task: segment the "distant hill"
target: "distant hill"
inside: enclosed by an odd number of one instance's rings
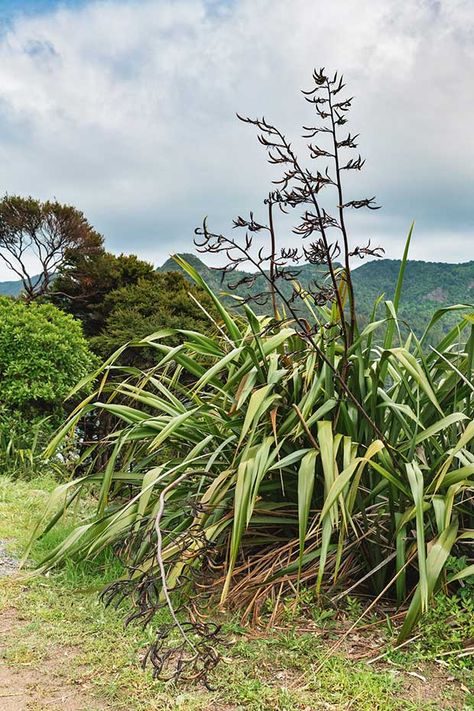
[[[0,296],[11,296],[16,297],[20,295],[23,289],[23,284],[21,280],[16,280],[12,281],[8,281],[0,282]],[[31,277],[33,283],[36,283],[39,278],[40,280],[40,275],[35,275]]]
[[[434,312],[441,307],[460,303],[467,304],[474,304],[474,261],[456,264],[436,262],[409,261],[406,268],[403,294],[399,314],[402,320],[406,320],[417,333],[421,333]],[[397,260],[382,259],[368,262],[353,270],[353,279],[357,302],[362,319],[367,319],[377,297],[383,294],[386,301],[393,298],[401,262]],[[228,285],[237,283],[247,272],[236,271],[224,276],[220,269],[211,269],[193,254],[182,254],[184,258],[191,263],[215,291],[224,291],[242,296],[248,293],[248,287],[242,287],[234,291],[229,290]],[[323,281],[325,270],[310,264],[304,264],[298,267],[299,275],[298,280],[304,288]],[[445,331],[457,320],[456,314],[448,314],[437,328],[438,333]],[[180,270],[175,262],[170,258],[159,269],[163,271]],[[251,289],[255,294],[265,288],[265,280],[260,276]],[[281,282],[282,286],[290,294],[291,285]],[[257,307],[257,311],[266,311],[268,307]]]
[[[458,304],[474,304],[474,261],[456,264],[418,261],[409,261],[406,267],[402,297],[399,312],[400,321],[406,321],[415,332],[420,335],[435,311],[443,307]],[[368,262],[353,271],[354,284],[359,307],[361,314],[369,314],[376,298],[381,294],[385,294],[385,299],[392,299],[400,267],[400,260],[384,260]],[[457,322],[459,314],[451,313],[445,315],[433,332],[433,336],[439,336]]]
[[[12,296],[16,297],[21,293],[22,289],[22,281],[5,281],[0,283],[0,295],[7,296]]]
[[[406,266],[403,297],[407,303],[424,303],[436,308],[442,305],[465,302],[474,302],[474,261],[456,264],[418,261],[409,261]],[[393,294],[400,267],[400,261],[384,259],[374,261],[364,264],[353,271],[353,278],[360,297],[368,299],[371,304],[379,294],[385,293],[388,298]]]
[[[216,293],[222,292],[237,296],[247,296],[249,292],[257,294],[268,290],[268,284],[263,276],[256,277],[255,283],[250,286],[244,285],[238,288],[234,288],[242,278],[250,276],[250,272],[236,270],[226,275],[222,269],[208,267],[204,262],[194,255],[190,254],[182,254],[181,256],[192,265]],[[326,269],[308,264],[298,265],[299,280],[304,287],[309,286],[315,280],[319,282],[325,279]],[[157,271],[173,271],[180,270],[175,261],[170,257]],[[279,286],[289,297],[292,289],[291,285],[282,281]],[[257,304],[254,308],[257,312],[265,312],[265,307],[259,308]],[[228,302],[232,304],[233,298],[229,296]]]
[[[474,261],[455,264],[437,262],[409,261],[406,268],[403,296],[400,311],[400,318],[409,322],[417,333],[421,333],[435,310],[441,307],[461,303],[474,304]],[[374,302],[380,294],[384,294],[386,299],[392,299],[400,266],[400,260],[381,259],[365,263],[353,270],[353,278],[359,310],[363,319],[368,318]],[[196,268],[214,291],[244,296],[249,293],[249,286],[241,287],[235,290],[230,288],[249,272],[235,271],[228,275],[223,274],[222,270],[209,268],[203,261],[193,254],[181,255]],[[305,288],[323,281],[325,270],[310,264],[303,264],[298,267],[300,284]],[[20,281],[0,282],[0,295],[18,296],[21,291],[22,286]],[[254,294],[265,290],[266,283],[263,277],[258,277],[250,289]],[[439,332],[447,330],[456,320],[456,315],[448,315],[438,327]],[[163,271],[179,271],[180,269],[172,259],[168,259],[158,270]],[[291,292],[291,285],[281,282],[282,288],[286,290],[288,296]],[[255,310],[262,312],[268,310],[268,306],[254,306]],[[227,298],[228,304],[234,300]]]
[[[406,266],[403,297],[406,303],[426,304],[430,308],[457,303],[474,303],[474,261],[455,264],[437,262],[409,261]],[[385,294],[385,299],[392,299],[401,264],[400,260],[383,259],[367,262],[352,271],[354,284],[359,300],[363,303],[367,302],[371,305],[380,294]],[[209,268],[205,263],[193,254],[181,254],[183,258],[195,267],[198,272],[203,276],[212,288],[217,290],[226,289],[227,284],[235,283],[249,272],[237,270],[223,277],[222,270]],[[304,287],[322,279],[325,269],[307,263],[296,267],[299,272],[299,280]],[[157,270],[162,271],[173,271],[180,270],[175,261],[170,258]],[[262,288],[265,282],[262,276],[255,286]]]

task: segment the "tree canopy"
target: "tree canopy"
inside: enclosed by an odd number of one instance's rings
[[[54,304],[83,321],[84,333],[90,337],[99,335],[103,328],[110,308],[106,302],[106,297],[115,290],[136,284],[139,279],[151,278],[154,272],[153,265],[140,259],[135,255],[115,255],[108,252],[102,247],[94,254],[71,251],[58,273],[53,283],[50,298]]]
[[[0,202],[0,259],[21,279],[26,299],[30,301],[46,293],[55,274],[72,252],[77,250],[83,255],[95,255],[102,244],[102,238],[90,225],[82,212],[69,205],[63,205],[56,201],[42,202],[31,197],[12,196],[6,195]]]
[[[127,342],[134,341],[166,328],[205,331],[209,329],[210,323],[197,301],[209,312],[214,313],[214,305],[204,291],[187,281],[183,274],[178,272],[153,273],[139,279],[136,284],[121,287],[111,292],[105,299],[104,310],[107,314],[101,333],[91,340],[94,350],[104,358]],[[153,366],[156,362],[156,349],[136,349],[125,353],[121,360],[143,367]],[[166,343],[177,344],[179,338],[170,338]]]

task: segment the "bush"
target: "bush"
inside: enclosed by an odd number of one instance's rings
[[[28,304],[3,297],[0,301],[0,401],[3,407],[29,417],[49,415],[61,416],[63,401],[75,384],[86,375],[95,361],[83,336],[81,325],[73,318],[51,305]]]
[[[199,607],[199,596],[219,592],[222,603],[240,608],[258,619],[259,609],[282,596],[313,583],[318,595],[361,590],[375,597],[391,593],[401,605],[411,599],[399,639],[406,639],[440,586],[459,585],[470,576],[473,533],[474,422],[472,418],[474,346],[473,309],[457,305],[437,311],[420,338],[400,330],[400,303],[411,229],[392,302],[376,298],[367,326],[360,328],[351,272],[351,258],[381,255],[380,247],[353,246],[346,228],[345,209],[378,209],[373,197],[344,202],[341,171],[362,169],[364,161],[345,153],[356,149],[355,136],[340,136],[352,100],[338,97],[345,85],[337,73],[333,79],[315,70],[312,89],[304,93],[323,125],[304,126],[305,138],[330,137],[327,145],[308,144],[309,159],[332,163],[321,170],[304,167],[283,132],[264,119],[242,119],[256,128],[270,163],[282,169],[265,201],[266,221],[238,216],[232,226],[246,231],[243,239],[209,231],[206,219],[196,233],[196,249],[227,260],[223,273],[232,275],[231,291],[245,287],[245,295],[238,300],[245,314],[234,318],[193,267],[177,256],[175,260],[214,303],[217,315],[206,329],[161,331],[143,339],[141,346],[162,357],[148,373],[132,367],[116,369],[124,348],[105,364],[96,399],[74,415],[52,443],[52,451],[82,415],[106,412],[115,424],[100,442],[89,473],[59,489],[52,501],[68,501],[100,483],[96,516],[85,521],[42,562],[45,569],[69,556],[91,556],[112,543],[120,543],[132,575],[111,587],[109,600],[131,595],[145,624],[164,603],[169,606],[183,641],[179,655],[169,628],[160,630],[149,655],[159,675],[170,659],[178,658],[174,678],[182,678],[187,664],[193,679],[205,677],[217,660],[212,645],[217,630],[201,622],[207,613]],[[304,247],[277,248],[276,213],[299,210],[292,232],[306,240]],[[305,290],[297,284],[298,265],[303,258],[328,272],[325,281]],[[458,313],[459,321],[429,350],[432,330],[447,312]],[[331,215],[319,202],[321,190],[333,188],[338,199]],[[449,557],[464,561],[456,576],[446,576]],[[248,302],[269,307],[272,317],[257,315]],[[253,267],[253,273],[241,273],[245,262]],[[183,661],[184,648],[192,651],[188,663]],[[308,308],[310,320],[301,316],[302,305]],[[260,277],[267,286],[262,291],[256,281]],[[191,628],[200,642],[188,637]],[[339,239],[328,235],[338,228]],[[291,283],[290,297],[283,288]]]
[[[104,330],[110,310],[107,297],[117,290],[137,284],[141,280],[152,279],[154,274],[154,265],[139,259],[134,255],[114,255],[104,250],[102,243],[95,254],[91,254],[77,250],[70,252],[67,260],[58,271],[49,298],[53,304],[81,321],[87,338],[97,336]]]
[[[97,516],[79,528],[43,562],[46,568],[67,556],[92,554],[113,542],[127,541],[126,555],[133,570],[144,569],[146,579],[161,577],[156,555],[157,544],[167,574],[161,582],[174,589],[178,581],[193,588],[188,578],[198,576],[202,585],[217,571],[213,586],[230,605],[261,605],[284,584],[315,583],[318,591],[331,593],[360,579],[373,594],[391,590],[400,603],[407,599],[413,584],[419,583],[401,635],[408,634],[436,588],[446,579],[442,573],[449,556],[460,556],[471,540],[474,518],[467,501],[472,493],[474,422],[469,418],[474,334],[467,314],[427,357],[414,337],[394,345],[393,308],[386,307],[389,318],[372,322],[359,336],[350,354],[347,385],[371,412],[380,437],[331,375],[343,352],[340,335],[329,342],[324,336],[334,316],[330,307],[321,307],[316,342],[324,357],[320,357],[290,323],[273,325],[247,308],[245,319],[231,316],[214,296],[222,321],[212,338],[202,333],[186,333],[187,340],[179,350],[166,343],[166,333],[145,339],[141,347],[154,346],[163,359],[146,375],[129,367],[123,381],[106,383],[108,364],[94,405],[85,405],[83,413],[106,411],[116,422],[106,441],[98,443],[98,457],[88,476],[72,485],[78,494],[100,482]],[[372,347],[374,332],[385,334],[385,347]],[[203,289],[207,287],[190,265],[182,264]],[[77,421],[76,415],[58,435],[57,443]],[[221,565],[207,568],[211,553]],[[156,527],[163,528],[163,540],[156,539]],[[469,566],[458,573],[457,581],[469,573]]]
[[[88,372],[95,362],[95,358],[90,352],[79,322],[51,305],[28,304],[6,298],[0,298],[0,462],[4,471],[19,472],[34,469],[35,464],[39,464],[39,454],[53,430],[65,415],[64,400],[71,390]]]

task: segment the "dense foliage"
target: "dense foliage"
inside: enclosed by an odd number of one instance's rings
[[[105,358],[128,342],[139,340],[162,329],[178,329],[203,330],[207,327],[209,322],[204,313],[214,311],[213,303],[202,290],[188,282],[181,273],[175,272],[160,273],[152,272],[149,276],[142,278],[135,284],[116,289],[106,296],[103,303],[103,311],[107,314],[101,333],[90,341],[94,350]],[[122,355],[121,362],[132,363],[144,368],[153,366],[156,362],[156,351],[151,348],[137,351],[129,350]],[[176,334],[171,340],[174,346],[180,342]]]
[[[387,319],[372,322],[355,342],[350,354],[349,385],[374,422],[379,433],[340,388],[328,366],[290,324],[269,328],[269,320],[255,316],[247,306],[245,319],[231,316],[209,290],[222,319],[215,336],[187,332],[185,345],[177,350],[166,343],[167,332],[145,340],[161,355],[161,362],[149,372],[130,371],[119,384],[103,382],[92,404],[86,404],[57,437],[55,445],[89,409],[109,412],[117,422],[88,474],[57,492],[61,499],[68,490],[70,498],[100,484],[97,514],[79,526],[44,562],[45,568],[70,555],[91,555],[113,542],[127,542],[124,552],[135,578],[143,613],[161,601],[152,595],[140,597],[148,582],[166,574],[163,583],[171,589],[181,584],[193,595],[192,577],[208,590],[219,591],[224,602],[258,609],[269,596],[277,600],[283,587],[302,581],[316,584],[318,590],[337,591],[360,582],[359,590],[396,595],[401,603],[418,583],[402,635],[406,636],[436,588],[444,581],[443,569],[449,556],[463,555],[473,535],[474,520],[470,501],[474,471],[474,423],[472,419],[474,338],[472,313],[462,317],[458,324],[426,358],[416,338],[400,339],[392,317],[396,306],[386,303]],[[320,327],[317,345],[336,368],[342,353],[341,338]],[[323,306],[314,315],[321,327],[333,322],[334,313]],[[205,284],[191,266],[180,264],[205,289]],[[383,333],[384,346],[374,346],[374,333]],[[111,491],[122,492],[120,506]],[[127,398],[127,404],[116,404],[117,398]],[[107,452],[107,465],[103,470],[103,452]],[[157,540],[157,524],[163,533]]]
[[[60,308],[81,320],[92,349],[104,359],[126,343],[139,339],[163,328],[178,328],[199,329],[207,326],[203,309],[213,309],[213,305],[204,292],[176,271],[157,272],[151,264],[132,255],[113,255],[102,248],[94,256],[75,251],[56,276],[49,299]],[[143,349],[139,352],[128,352],[123,354],[120,362],[145,368],[155,364],[154,349]]]
[[[0,301],[0,401],[3,407],[27,415],[55,414],[60,408],[64,399],[81,378],[89,372],[94,361],[82,332],[81,325],[70,316],[51,305],[27,304],[2,297]]]
[[[110,309],[105,302],[108,295],[115,290],[130,286],[136,285],[139,280],[153,277],[154,269],[151,264],[140,259],[135,255],[115,255],[105,250],[102,241],[97,254],[92,255],[78,251],[71,252],[68,259],[56,275],[49,298],[55,305],[82,321],[86,336],[91,337],[99,335],[104,328]]]
[[[0,461],[3,471],[37,473],[40,466],[41,452],[55,428],[65,415],[64,400],[73,388],[93,367],[96,362],[83,335],[80,323],[51,305],[28,304],[2,297],[0,304]]]

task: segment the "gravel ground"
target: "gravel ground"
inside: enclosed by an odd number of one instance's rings
[[[0,577],[4,577],[13,574],[18,568],[19,561],[17,560],[7,553],[6,546],[6,541],[0,540]]]

